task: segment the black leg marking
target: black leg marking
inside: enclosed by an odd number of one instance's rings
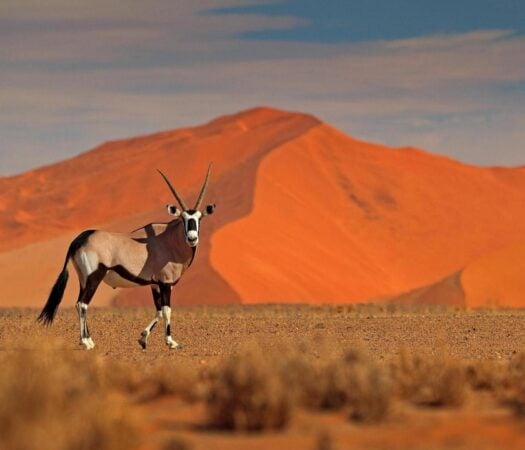
[[[153,299],[155,305],[156,311],[156,315],[154,320],[141,332],[141,336],[138,341],[141,346],[144,351],[147,346],[147,340],[150,334],[155,327],[158,321],[161,314],[161,294],[160,287],[154,284],[151,288]]]
[[[159,284],[161,299],[161,306],[170,306],[171,300],[171,286],[167,284]]]
[[[84,303],[88,305],[93,297],[97,289],[107,272],[107,270],[104,266],[100,265],[99,268],[88,276],[85,287],[80,289],[79,296],[77,302]]]
[[[85,337],[90,338],[90,334],[88,325],[87,320],[87,309],[85,312]]]
[[[180,349],[183,347],[173,340],[171,336],[171,327],[170,323],[171,317],[171,306],[170,308],[171,292],[172,286],[165,284],[160,284],[159,286],[161,290],[162,300],[162,311],[164,316],[165,322],[165,339],[166,343],[170,348],[175,349]]]
[[[87,322],[87,307],[92,299],[97,289],[107,272],[107,270],[103,265],[99,265],[98,269],[89,275],[87,279],[84,287],[80,289],[77,304],[81,321],[81,328],[80,332],[81,340],[90,338],[89,328]]]
[[[162,304],[161,295],[161,291],[159,286],[152,286],[151,290],[152,290],[153,299],[157,312],[161,310]]]

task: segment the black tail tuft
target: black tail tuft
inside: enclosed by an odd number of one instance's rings
[[[64,294],[68,279],[68,274],[67,265],[70,258],[74,256],[77,251],[84,245],[92,234],[95,233],[95,230],[86,230],[78,235],[71,243],[67,252],[63,268],[56,281],[51,291],[48,299],[44,307],[37,320],[45,325],[50,325],[53,321],[60,303]]]
[[[59,275],[51,291],[48,299],[44,307],[37,320],[47,326],[51,324],[56,314],[58,308],[63,296],[67,284],[68,278],[68,272],[67,267],[65,264],[62,271]]]

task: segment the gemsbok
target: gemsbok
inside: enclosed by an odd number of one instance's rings
[[[166,223],[151,223],[128,234],[122,234],[98,230],[86,230],[79,234],[71,243],[67,252],[63,268],[51,290],[48,300],[37,320],[47,325],[52,323],[65,291],[68,279],[68,262],[71,261],[76,270],[81,285],[76,306],[79,315],[80,329],[80,344],[89,350],[95,345],[90,335],[87,320],[88,307],[99,285],[102,281],[114,288],[119,287],[123,288],[150,285],[156,310],[155,317],[142,332],[138,342],[145,350],[149,334],[162,316],[165,323],[165,342],[170,349],[183,348],[171,336],[171,291],[193,262],[199,240],[200,223],[202,218],[214,212],[215,204],[210,204],[201,210],[211,171],[211,163],[194,208],[188,208],[166,176],[159,171],[178,203],[181,209],[171,204],[167,205],[168,214],[176,218]]]

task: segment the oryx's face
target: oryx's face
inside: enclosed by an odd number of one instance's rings
[[[203,211],[199,210],[202,203],[209,179],[211,164],[202,187],[197,201],[194,208],[190,209],[186,208],[184,202],[173,187],[167,178],[159,171],[182,208],[180,209],[173,205],[167,205],[168,213],[173,216],[177,217],[181,217],[184,225],[184,230],[186,243],[191,247],[197,247],[199,240],[199,235],[201,219],[206,216],[213,213],[215,208],[215,204],[207,205]]]
[[[206,216],[213,213],[215,208],[215,204],[207,205],[203,211],[192,209],[184,211],[181,211],[173,205],[167,205],[168,213],[176,217],[181,217],[184,224],[184,228],[186,243],[191,247],[196,247],[199,241],[199,236],[201,219]]]

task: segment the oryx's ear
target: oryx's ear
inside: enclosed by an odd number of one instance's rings
[[[203,216],[209,215],[214,213],[216,206],[215,204],[208,204],[203,212]]]
[[[181,215],[181,211],[175,205],[169,204],[168,203],[167,208],[168,214],[173,216],[178,217]]]

